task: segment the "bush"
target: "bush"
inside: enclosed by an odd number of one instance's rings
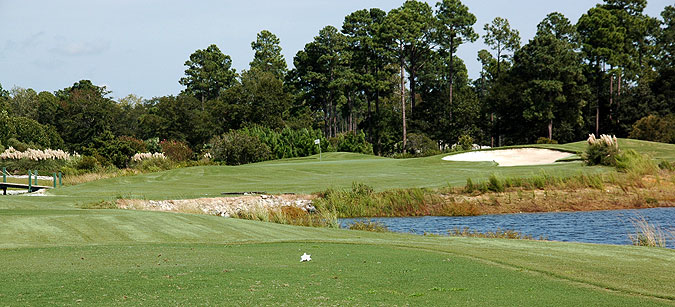
[[[64,142],[58,134],[53,126],[43,125],[32,119],[24,117],[9,117],[9,124],[14,128],[10,128],[13,132],[10,136],[30,145],[31,148],[41,149],[44,148],[53,148],[55,149],[63,147]]]
[[[630,149],[629,150],[623,151],[616,157],[616,166],[619,171],[627,172],[631,172],[642,175],[655,173],[659,168],[655,161],[648,157],[640,154],[634,150]]]
[[[181,162],[186,161],[192,158],[193,154],[192,150],[189,147],[185,142],[178,141],[172,140],[171,141],[163,140],[159,144],[163,153],[170,159],[177,162]]]
[[[617,141],[616,137],[611,137],[607,135],[601,135],[598,140],[593,133],[588,137],[588,146],[585,153],[581,154],[583,159],[587,165],[595,165],[616,166],[616,158],[619,153],[618,141]]]
[[[83,154],[94,157],[101,165],[106,166],[112,165],[118,168],[126,168],[133,154],[135,154],[135,150],[126,142],[121,141],[113,136],[111,132],[107,131],[102,134],[101,136],[95,137],[89,145],[83,149]]]
[[[222,161],[229,165],[237,165],[258,162],[271,159],[271,152],[268,146],[262,143],[260,139],[241,131],[234,130],[219,136],[215,136],[210,142],[211,146],[211,155],[214,161]]]
[[[136,152],[134,153],[140,153],[145,152],[147,151],[147,147],[144,141],[128,136],[121,136],[117,138],[119,141],[128,145]]]
[[[405,151],[406,153],[411,154],[415,156],[428,156],[438,154],[440,153],[440,151],[437,143],[430,139],[427,135],[423,134],[413,133],[409,133],[406,138],[407,139]]]
[[[97,159],[92,156],[81,156],[78,160],[76,157],[75,169],[80,170],[91,171],[89,172],[94,171],[100,168],[101,166]]]
[[[556,140],[551,139],[544,137],[539,137],[536,142],[536,144],[558,144],[558,141]]]
[[[20,141],[15,138],[9,138],[7,141],[7,145],[8,147],[12,147],[17,150],[22,152],[28,150],[30,147],[31,146],[27,144]]]
[[[317,139],[320,139],[320,145],[324,152],[328,151],[329,142],[327,142],[321,131],[310,128],[292,129],[288,127],[278,131],[266,127],[256,126],[242,129],[241,131],[251,136],[257,137],[261,142],[269,147],[273,159],[278,159],[300,157],[308,156],[319,153],[319,147],[313,142]]]
[[[675,114],[670,114],[663,117],[660,117],[656,115],[651,115],[642,118],[633,124],[631,132],[629,136],[630,138],[667,143],[675,143]]]
[[[472,137],[467,134],[463,134],[465,135],[460,136],[458,140],[457,147],[459,150],[464,151],[468,151],[473,149],[473,145],[474,141]]]
[[[362,131],[356,132],[350,131],[338,135],[338,136],[330,140],[331,144],[332,144],[336,151],[345,152],[352,152],[366,154],[373,154],[373,149],[372,145],[366,141],[364,132]]]
[[[151,157],[146,159],[142,159],[135,161],[132,160],[130,166],[141,171],[146,172],[155,172],[173,169],[175,167],[175,163],[172,160],[160,157],[154,156],[156,157]]]
[[[160,152],[163,150],[162,149],[160,145],[160,141],[158,137],[154,137],[156,138],[151,138],[144,141],[145,147],[146,147],[146,151],[151,152]]]

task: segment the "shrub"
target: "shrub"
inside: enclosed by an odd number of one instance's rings
[[[544,137],[539,137],[536,142],[536,144],[558,144],[558,141],[556,140],[551,139]]]
[[[440,153],[440,151],[437,143],[430,139],[427,135],[419,133],[409,133],[406,139],[407,139],[405,151],[407,153],[416,156],[428,156],[438,154]]]
[[[504,192],[505,190],[504,183],[498,178],[497,178],[495,174],[491,174],[488,181],[488,188],[490,191],[497,192]]]
[[[146,149],[145,151],[152,152],[161,152],[162,150],[161,146],[159,145],[160,143],[160,141],[158,137],[154,137],[156,138],[151,138],[144,141],[143,141],[145,145]]]
[[[250,135],[244,132],[234,130],[219,136],[214,137],[210,142],[211,146],[211,154],[214,161],[222,161],[229,165],[237,165],[258,162],[271,159],[271,153],[269,147],[261,142],[259,138]]]
[[[161,149],[165,156],[174,161],[181,162],[186,161],[192,158],[193,154],[192,150],[189,147],[185,142],[178,141],[172,140],[170,141],[164,140],[159,143]]]
[[[308,156],[319,153],[319,148],[313,141],[319,138],[321,148],[323,152],[330,151],[328,147],[330,143],[326,140],[321,131],[310,128],[306,128],[294,129],[286,127],[280,131],[265,127],[257,126],[246,128],[240,130],[244,133],[258,138],[261,142],[269,147],[272,155],[272,159],[278,159]]]
[[[595,165],[616,166],[616,157],[619,153],[618,141],[617,141],[616,137],[611,137],[608,135],[601,135],[599,139],[596,138],[594,134],[591,134],[587,140],[588,144],[586,151],[582,156],[587,165]]]
[[[98,169],[101,166],[97,159],[92,156],[81,156],[77,161],[75,165],[75,169],[80,170],[90,171],[94,171]]]
[[[7,141],[7,143],[8,147],[12,147],[19,151],[23,151],[21,152],[28,150],[30,147],[30,145],[22,142],[18,140],[15,138],[9,138]]]
[[[176,166],[172,160],[166,158],[162,155],[163,156],[154,155],[148,158],[138,159],[133,159],[130,165],[134,168],[144,172],[154,172],[172,169]]]
[[[658,165],[659,168],[663,170],[674,171],[675,171],[675,163],[671,163],[665,160],[661,160]]]
[[[667,143],[675,143],[675,114],[670,114],[663,117],[660,117],[656,115],[651,115],[642,118],[633,124],[631,132],[629,136],[630,138]]]
[[[652,174],[656,172],[659,168],[655,161],[648,157],[640,154],[634,150],[630,149],[629,150],[623,151],[616,157],[616,166],[619,171],[630,172],[641,175]]]
[[[147,147],[144,141],[128,136],[121,136],[117,138],[120,142],[125,143],[131,147],[137,153],[147,152]]]
[[[373,149],[372,145],[366,141],[364,132],[362,131],[356,132],[350,131],[338,135],[338,136],[330,140],[334,147],[336,151],[347,152],[352,152],[366,154],[373,154]]]
[[[60,136],[58,134],[53,126],[43,125],[32,119],[24,117],[9,117],[9,124],[14,127],[10,130],[13,132],[10,136],[30,145],[34,148],[61,148],[64,143]]]
[[[93,138],[91,143],[83,149],[83,154],[95,157],[96,159],[101,165],[106,166],[112,165],[118,168],[126,168],[133,154],[135,154],[135,150],[127,143],[121,141],[113,136],[111,132],[107,131],[102,134],[94,138]]]
[[[666,247],[666,241],[667,236],[663,229],[650,223],[642,216],[639,216],[630,220],[635,229],[635,234],[630,234],[629,237],[632,243],[637,246],[656,247]]]
[[[459,150],[466,151],[472,150],[474,141],[472,137],[467,134],[463,134],[465,135],[460,136],[458,140],[457,147]]]

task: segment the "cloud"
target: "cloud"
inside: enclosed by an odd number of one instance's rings
[[[9,40],[5,41],[4,45],[0,50],[0,57],[7,53],[17,51],[15,52],[24,53],[30,49],[38,46],[42,42],[42,38],[45,33],[41,31],[33,34],[23,39],[17,41],[15,40]]]
[[[80,56],[95,55],[102,54],[110,48],[110,41],[90,41],[86,42],[82,41],[69,41],[61,37],[57,37],[57,42],[56,46],[50,49],[51,52],[61,55],[72,56]]]

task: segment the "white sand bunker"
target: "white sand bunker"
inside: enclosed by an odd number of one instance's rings
[[[482,151],[468,152],[444,157],[443,160],[450,161],[463,161],[467,162],[488,161],[493,161],[499,164],[499,166],[512,166],[535,165],[550,164],[560,159],[572,156],[574,154],[554,150],[533,148],[522,148],[518,149],[510,149],[486,151]]]

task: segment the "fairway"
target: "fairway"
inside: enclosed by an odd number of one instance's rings
[[[543,172],[565,176],[585,172],[609,172],[609,168],[584,166],[579,162],[537,166],[499,167],[487,162],[450,162],[441,160],[442,156],[400,160],[344,153],[330,153],[321,162],[315,157],[274,161],[234,167],[224,166],[198,167],[102,180],[53,190],[46,196],[7,196],[0,199],[0,259],[4,264],[0,279],[0,305],[115,305],[119,304],[146,305],[244,304],[267,305],[450,305],[465,306],[542,305],[646,306],[675,304],[675,251],[669,249],[537,241],[420,236],[292,226],[202,215],[124,210],[83,210],[80,205],[104,199],[124,198],[173,199],[219,194],[226,191],[315,192],[331,187],[349,187],[354,181],[369,184],[379,190],[403,187],[439,187],[464,184],[467,178],[484,179],[494,173],[504,176],[527,176]],[[653,152],[672,160],[672,144]],[[312,254],[312,261],[300,263],[302,253]],[[578,145],[556,145],[570,151]]]
[[[505,177],[527,177],[545,173],[557,176],[570,176],[582,173],[594,173],[607,171],[601,167],[584,167],[581,162],[569,162],[547,165],[529,166],[499,167],[493,162],[455,162],[441,160],[445,155],[411,159],[394,159],[346,153],[323,154],[323,160],[319,161],[317,156],[295,159],[272,161],[241,166],[195,167],[129,177],[111,178],[56,190],[52,194],[85,197],[93,194],[108,197],[140,198],[151,199],[175,199],[217,196],[224,192],[236,192],[263,191],[269,193],[314,193],[333,187],[349,187],[355,182],[367,184],[380,191],[388,189],[418,187],[434,188],[464,185],[468,177],[475,181],[486,180],[492,174]]]

